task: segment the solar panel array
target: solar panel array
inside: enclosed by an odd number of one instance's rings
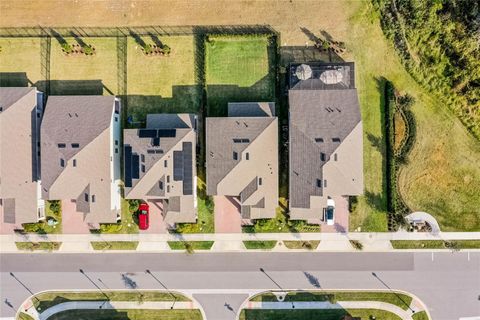
[[[125,187],[132,187],[132,147],[128,145],[125,145],[124,150],[124,154],[125,158],[124,165]]]
[[[193,147],[191,142],[183,142],[183,169],[184,167],[183,174],[183,194],[186,195],[192,195],[193,193],[193,162],[192,157]]]

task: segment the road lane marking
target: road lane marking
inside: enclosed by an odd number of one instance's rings
[[[434,261],[434,252],[431,252],[431,260]]]

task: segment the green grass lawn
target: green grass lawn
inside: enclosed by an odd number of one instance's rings
[[[407,311],[413,297],[400,293],[389,292],[347,291],[312,291],[310,292],[289,292],[285,298],[285,301],[329,301],[334,304],[338,301],[376,301],[389,303],[397,306]],[[266,293],[254,297],[250,300],[259,302],[264,301],[274,302],[277,301],[276,297],[271,293]]]
[[[29,315],[25,313],[21,312],[20,312],[17,319],[20,320],[34,320],[34,318],[33,318]]]
[[[307,310],[306,309],[302,310],[297,309],[295,310],[283,310],[249,309],[242,309],[239,319],[242,320],[308,320],[312,319],[319,320],[343,320],[345,316],[357,317],[363,320],[372,319],[373,316],[380,320],[401,320],[401,318],[394,314],[387,311],[372,309],[354,309],[346,310],[342,309],[336,310],[327,309]]]
[[[122,198],[121,203],[121,223],[111,223],[100,224],[100,229],[91,230],[92,233],[121,234],[133,234],[138,233],[138,226],[137,222],[134,217],[134,214],[129,211],[129,204],[126,199]]]
[[[62,243],[60,242],[15,242],[16,245],[19,250],[28,250],[32,251],[41,250],[55,251],[59,249]]]
[[[81,39],[88,45],[92,45],[95,49],[95,55],[87,56],[82,54],[72,55],[63,54],[60,42],[53,38],[51,42],[50,73],[50,89],[52,95],[109,95],[118,93],[117,54],[117,39],[104,37],[100,38],[90,37]],[[74,44],[78,42],[73,38],[63,38],[67,43]]]
[[[243,101],[275,101],[275,68],[273,64],[275,51],[273,46],[265,36],[254,37],[250,36],[239,36],[235,37],[221,36],[216,37],[210,36],[206,42],[205,47],[206,83],[208,111],[208,116],[227,116],[227,103]]]
[[[270,250],[274,248],[276,246],[277,242],[278,241],[272,241],[267,240],[263,241],[243,241],[244,245],[245,245],[246,249],[261,249]]]
[[[62,219],[61,202],[59,202],[60,210],[56,213],[51,209],[51,205],[54,201],[45,201],[45,212],[46,220],[35,223],[27,223],[23,224],[24,231],[29,233],[48,234],[55,234],[62,233]],[[54,225],[48,225],[47,221],[49,217],[57,221],[58,223]]]
[[[128,115],[132,115],[135,121],[145,121],[147,113],[179,113],[184,112],[195,113],[199,112],[201,100],[201,87],[197,80],[195,68],[196,61],[193,36],[178,36],[162,37],[158,40],[172,48],[169,56],[147,56],[142,52],[141,47],[134,38],[128,38],[127,48],[127,61],[128,75],[127,82],[128,104]],[[147,35],[139,38],[147,44],[154,44],[153,39]]]
[[[0,56],[0,87],[21,87],[31,85],[41,80],[42,80],[40,60],[40,38],[0,38],[0,45],[1,49]]]
[[[313,250],[317,249],[318,245],[319,245],[320,241],[316,240],[311,240],[313,241],[283,241],[284,246],[290,249],[300,249]]]
[[[480,181],[480,144],[470,134],[450,110],[434,96],[415,82],[404,69],[391,44],[387,42],[380,28],[378,18],[372,11],[371,5],[365,2],[349,21],[351,31],[346,42],[349,53],[347,59],[355,61],[357,85],[361,105],[364,130],[365,195],[359,198],[357,209],[350,217],[350,231],[361,227],[361,231],[385,231],[385,191],[383,183],[384,143],[381,118],[382,114],[380,107],[382,102],[379,87],[379,78],[383,77],[391,81],[400,92],[408,93],[414,97],[416,101],[411,109],[417,122],[417,138],[407,164],[401,168],[398,182],[401,193],[408,205],[414,210],[425,211],[435,216],[443,231],[480,231],[480,184],[474,182]],[[375,42],[375,46],[364,45]]]
[[[156,319],[169,320],[202,320],[202,316],[200,310],[196,309],[188,310],[172,310],[168,309],[162,310],[154,310],[131,309],[127,310],[71,310],[58,313],[48,318],[51,320],[60,320],[81,319],[104,320],[152,320]]]
[[[96,242],[91,242],[91,244],[94,250],[135,250],[138,246],[138,241],[113,241],[109,242],[101,241],[94,241]]]
[[[189,251],[200,250],[210,250],[213,245],[214,241],[191,241],[187,242],[183,241],[168,241],[168,243],[169,247],[173,250],[185,250]]]
[[[423,312],[418,312],[412,315],[413,320],[428,320],[430,319],[425,311],[421,311]]]
[[[480,240],[454,240],[450,241],[438,240],[390,240],[391,243],[394,249],[480,249]]]
[[[103,291],[103,293],[99,292],[59,292],[50,291],[36,295],[34,299],[32,299],[36,309],[39,311],[45,310],[53,306],[64,302],[73,301],[103,301],[107,300],[112,301],[173,301],[174,299],[177,301],[191,301],[188,298],[178,293],[173,293],[154,291]]]

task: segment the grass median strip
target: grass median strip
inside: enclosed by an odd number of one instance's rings
[[[271,241],[269,240],[266,241],[243,241],[244,245],[245,245],[246,249],[262,249],[269,250],[274,248],[277,243],[276,239]]]
[[[196,309],[186,310],[172,310],[168,309],[156,310],[134,309],[129,309],[127,310],[70,310],[57,313],[48,319],[53,320],[87,319],[104,320],[120,320],[133,319],[152,320],[156,319],[169,320],[202,320],[202,316],[200,310]]]
[[[91,242],[91,244],[94,250],[135,250],[138,246],[138,241],[113,241],[109,242],[103,241],[94,241],[96,242]]]
[[[480,249],[480,240],[453,240],[449,241],[439,240],[390,240],[391,243],[394,249],[450,249],[454,250],[465,249]]]
[[[55,305],[66,302],[73,301],[174,301],[191,301],[186,297],[177,293],[173,293],[154,291],[104,291],[102,292],[47,292],[36,295],[32,300],[36,309],[39,311],[43,311]]]
[[[312,291],[310,292],[291,292],[287,294],[284,301],[289,302],[306,302],[311,301],[315,302],[328,301],[331,303],[336,303],[339,301],[375,301],[389,303],[397,306],[407,311],[412,300],[411,296],[405,294],[393,292],[375,292],[353,291]],[[254,296],[250,301],[261,302],[274,302],[278,301],[275,295],[270,293]]]
[[[22,250],[31,250],[29,251],[42,250],[54,251],[59,250],[59,249],[62,243],[60,242],[15,242],[17,249]]]
[[[428,320],[430,319],[425,311],[420,311],[422,312],[418,312],[412,315],[412,319],[415,320]]]
[[[241,311],[239,319],[242,320],[277,320],[281,319],[298,320],[314,319],[317,320],[325,320],[350,319],[348,316],[358,319],[371,319],[394,320],[403,320],[398,316],[388,311],[373,309],[347,309],[349,310],[341,309],[308,309],[310,310],[302,309],[297,309],[293,310],[289,309],[283,310],[248,309],[247,309]]]
[[[319,240],[314,240],[310,241],[283,241],[283,244],[289,249],[300,249],[313,250],[317,249],[318,246],[320,242]]]
[[[214,241],[192,241],[188,242],[184,241],[168,241],[168,244],[172,250],[185,250],[191,252],[189,251],[200,250],[210,250],[213,245]]]

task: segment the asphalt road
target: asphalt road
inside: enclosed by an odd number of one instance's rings
[[[434,320],[451,320],[466,317],[480,316],[480,253],[453,252],[435,253],[357,253],[199,253],[191,255],[166,253],[162,254],[144,253],[48,254],[0,254],[0,293],[1,303],[0,317],[9,317],[31,293],[45,290],[64,289],[123,289],[134,283],[137,289],[168,289],[186,292],[202,304],[208,320],[219,320],[234,319],[239,307],[248,294],[259,290],[282,289],[311,289],[318,287],[325,289],[398,289],[413,293],[426,303]],[[126,274],[130,280],[126,282],[122,274]],[[147,268],[152,274],[146,273]]]

